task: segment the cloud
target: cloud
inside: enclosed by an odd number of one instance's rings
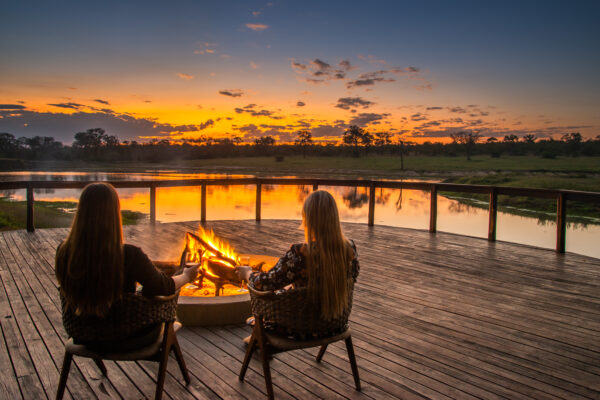
[[[411,120],[414,121],[419,121],[426,120],[429,118],[425,115],[420,113],[416,113],[416,114],[411,115]]]
[[[362,60],[363,60],[367,61],[371,63],[386,64],[386,61],[382,59],[378,59],[378,58],[372,55],[365,56],[363,55],[358,55],[358,57]]]
[[[225,96],[236,97],[240,97],[244,94],[242,90],[238,89],[234,89],[230,90],[222,90],[218,92],[220,94]]]
[[[353,69],[356,68],[352,66],[349,60],[343,60],[338,63],[338,65],[339,67],[346,71],[348,71]]]
[[[80,109],[82,107],[86,107],[82,104],[72,102],[68,102],[66,103],[56,103],[48,104],[48,105],[61,108],[75,109],[76,110]]]
[[[439,110],[443,109],[443,107],[435,106],[431,106],[433,107],[427,107],[426,110]]]
[[[468,111],[462,107],[447,107],[448,111],[452,113],[465,113]]]
[[[246,113],[252,116],[257,117],[263,116],[268,117],[274,119],[283,119],[283,116],[277,116],[275,112],[270,110],[262,109],[260,110],[256,109],[256,104],[249,104],[242,108],[235,108],[234,111],[239,114]]]
[[[310,129],[310,133],[314,138],[340,136],[344,133],[346,126],[339,123],[335,125],[325,124],[314,127]]]
[[[428,90],[432,90],[433,89],[433,85],[429,83],[427,84],[426,84],[414,86],[415,88],[416,89],[422,91]]]
[[[22,105],[12,104],[0,104],[0,110],[22,110],[26,108],[26,107]]]
[[[346,87],[349,89],[354,87],[363,86],[370,86],[375,85],[376,82],[395,82],[395,79],[384,76],[390,71],[384,70],[377,71],[366,73],[359,75],[357,79],[346,82]]]
[[[263,13],[260,11],[253,11],[252,14],[255,17],[257,17]]]
[[[250,60],[249,65],[252,69],[256,69],[260,68],[260,65],[259,65],[253,61],[251,61]]]
[[[205,42],[205,43],[199,45],[199,49],[193,50],[193,54],[201,55],[206,54],[213,54],[217,51],[213,48],[218,46],[218,44],[214,43]]]
[[[302,107],[306,105],[303,101],[299,101],[295,104],[299,107]]]
[[[308,83],[315,84],[325,83],[330,80],[338,80],[346,78],[346,72],[353,68],[348,60],[343,60],[338,63],[339,68],[335,68],[330,64],[318,58],[314,59],[305,64],[298,62],[291,58],[291,66],[298,75],[302,76],[304,81]]]
[[[214,125],[215,121],[214,123],[213,119],[209,119],[203,123],[196,125],[196,126],[198,130],[203,130],[209,127]]]
[[[353,107],[361,107],[365,110],[376,103],[363,99],[360,97],[345,97],[343,98],[339,98],[338,103],[334,106],[341,109],[348,110]]]
[[[189,74],[181,73],[177,73],[177,76],[182,79],[185,80],[190,80],[194,79],[194,76]]]
[[[163,136],[170,137],[186,132],[197,132],[210,127],[214,125],[214,121],[210,119],[199,124],[179,125],[160,123],[153,119],[136,117],[128,114],[118,114],[111,111],[113,110],[88,112],[78,111],[70,114],[62,113],[39,112],[24,110],[16,114],[8,110],[0,111],[0,131],[10,132],[17,136],[31,137],[37,135],[53,137],[57,140],[66,143],[72,142],[75,133],[98,127],[105,129],[108,134],[117,136],[122,140],[138,140],[142,137],[155,136]]]
[[[93,101],[103,104],[107,105],[111,105],[110,104],[108,101],[100,99],[94,99]]]
[[[247,22],[246,27],[254,31],[263,31],[269,28],[269,26],[265,24],[257,23],[248,23]]]
[[[392,114],[386,113],[379,114],[375,113],[359,113],[358,115],[353,117],[350,121],[350,125],[356,125],[362,127],[366,125],[371,124],[375,125],[380,123],[380,121],[386,118]]]

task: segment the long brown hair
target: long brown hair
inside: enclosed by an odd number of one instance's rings
[[[303,219],[307,252],[308,292],[311,299],[319,303],[321,307],[321,316],[328,319],[337,317],[342,314],[348,305],[349,277],[350,263],[353,257],[353,250],[341,231],[337,206],[333,197],[326,191],[318,190],[310,194],[305,201],[303,208]]]
[[[119,198],[113,186],[106,183],[93,183],[86,186],[82,191],[75,216],[68,237],[59,247],[56,254],[55,273],[68,306],[78,315],[89,315],[104,316],[113,303],[121,297],[123,292],[123,234]]]

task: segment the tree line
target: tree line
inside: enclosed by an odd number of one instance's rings
[[[469,160],[473,155],[484,154],[499,158],[504,155],[532,155],[549,158],[560,156],[600,156],[600,135],[585,141],[579,132],[565,133],[560,140],[550,139],[538,139],[533,134],[520,137],[510,134],[501,138],[491,137],[484,139],[478,132],[464,131],[451,134],[452,143],[431,142],[417,143],[396,138],[388,132],[371,132],[357,126],[350,126],[344,133],[340,144],[316,142],[308,130],[297,131],[295,142],[278,144],[276,138],[267,135],[257,138],[252,142],[243,142],[240,137],[222,138],[201,137],[176,141],[153,139],[147,142],[121,141],[115,136],[109,135],[99,127],[76,133],[71,145],[64,145],[52,137],[40,136],[15,138],[11,133],[0,133],[0,157],[7,159],[36,160],[86,160],[91,161],[158,162],[193,159],[235,157],[274,156],[278,158],[300,154],[304,156],[345,156],[358,157],[371,154],[394,155],[402,158],[412,155],[439,156],[466,156]]]

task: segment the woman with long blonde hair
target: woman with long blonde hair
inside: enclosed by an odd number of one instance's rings
[[[250,267],[239,267],[238,272],[239,277],[248,281],[258,290],[274,290],[281,289],[291,284],[295,287],[307,287],[308,294],[313,303],[320,306],[320,316],[327,320],[341,316],[348,306],[348,295],[350,279],[356,280],[359,270],[356,248],[354,242],[345,238],[341,229],[337,206],[333,197],[327,191],[319,190],[310,194],[304,202],[303,211],[303,224],[305,236],[305,243],[293,245],[269,272],[253,272]]]
[[[137,283],[143,285],[143,295],[169,295],[186,283],[192,281],[197,276],[197,267],[186,268],[181,275],[170,278],[157,269],[140,248],[123,243],[122,223],[119,198],[113,186],[107,183],[93,183],[86,186],[82,191],[75,216],[68,237],[58,246],[55,263],[55,272],[65,304],[75,315],[103,317],[107,314],[113,304],[121,299],[124,293],[135,292]]]

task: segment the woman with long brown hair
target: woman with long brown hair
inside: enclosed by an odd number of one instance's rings
[[[113,186],[106,183],[93,183],[86,186],[82,191],[75,216],[68,237],[58,246],[55,263],[55,273],[60,286],[60,290],[67,307],[76,315],[88,315],[102,318],[106,315],[113,304],[121,299],[125,293],[133,293],[136,289],[136,282],[141,284],[143,288],[142,293],[147,296],[172,294],[179,288],[197,277],[198,267],[185,268],[183,273],[172,278],[168,277],[158,270],[140,248],[123,243],[122,223],[119,198]]]
[[[346,239],[342,233],[335,199],[326,191],[319,190],[310,194],[305,201],[303,208],[303,224],[305,236],[305,243],[293,245],[269,272],[253,272],[250,267],[239,267],[238,272],[239,277],[248,281],[258,290],[269,291],[281,289],[291,284],[295,287],[307,287],[308,294],[313,303],[320,305],[320,316],[327,320],[340,316],[348,306],[349,278],[356,280],[359,270],[356,248],[353,241]]]

